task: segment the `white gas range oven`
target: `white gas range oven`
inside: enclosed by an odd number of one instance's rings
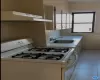
[[[73,72],[75,65],[77,61],[78,57],[77,53],[74,50],[74,48],[65,48],[43,47],[35,47],[31,44],[33,43],[32,39],[19,39],[21,40],[17,40],[4,43],[1,44],[1,79],[4,80],[70,80],[70,78]]]

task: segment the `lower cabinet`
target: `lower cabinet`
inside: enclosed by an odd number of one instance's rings
[[[72,67],[65,72],[65,79],[63,80],[70,80],[72,75],[75,68],[75,66]]]
[[[35,63],[33,59],[33,61],[29,60],[30,61],[25,60],[24,62],[24,60],[12,59],[10,60],[1,60],[1,80],[62,80],[61,77],[61,64],[56,64],[46,63],[40,62],[42,63],[36,62]]]
[[[81,40],[77,46],[76,45],[75,52],[77,52],[78,56],[79,56],[82,50],[81,42]]]
[[[54,6],[48,5],[44,5],[44,10],[45,18],[48,19],[52,20],[53,21],[48,23],[48,22],[45,23],[46,29],[47,30],[54,30]]]
[[[69,57],[69,61],[70,60],[68,64],[69,65],[73,65],[71,66],[69,67],[64,74],[64,79],[62,80],[70,80],[71,79],[71,75],[72,76],[76,66],[78,58],[79,57],[82,50],[81,41],[80,41],[78,45],[77,46],[76,48],[75,46],[74,54]],[[76,61],[76,62],[75,63],[75,61]],[[74,63],[75,64],[73,64],[73,63]]]
[[[74,51],[74,53],[72,53],[72,54],[68,59],[66,63],[66,68],[64,68],[62,72],[63,72],[64,76],[63,74],[64,78],[61,79],[64,80],[70,80],[75,68],[78,58],[78,54]]]

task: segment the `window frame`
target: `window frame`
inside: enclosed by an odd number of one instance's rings
[[[56,30],[63,30],[63,26],[63,24],[66,24],[66,28],[65,26],[64,28],[67,29],[67,17],[67,13],[63,13],[62,9],[61,12],[62,13],[56,13],[62,15],[60,16],[61,18],[61,23],[57,23],[56,21]],[[65,14],[66,16],[66,22],[64,23],[63,22],[63,14]],[[60,29],[57,29],[57,24],[61,24],[61,25]],[[56,19],[57,19],[57,18],[56,17]]]
[[[58,13],[55,15],[60,14],[61,16],[60,15],[61,21],[60,19],[61,23],[60,22],[58,23],[57,22],[56,20],[56,30],[61,30],[62,28],[62,15],[61,13]],[[59,24],[61,24],[61,25],[60,29],[57,29],[57,24]],[[56,19],[57,19],[57,18],[56,17]]]
[[[94,31],[95,19],[95,12],[72,12],[72,28],[71,32],[74,33],[93,33]],[[92,27],[92,31],[90,32],[74,32],[74,14],[84,14],[85,13],[86,14],[93,13],[93,18]],[[86,24],[85,21],[84,24]],[[81,22],[80,24],[82,24]],[[79,24],[79,23],[78,22],[78,24]]]

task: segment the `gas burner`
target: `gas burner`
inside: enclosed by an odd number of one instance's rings
[[[12,58],[18,58],[31,59],[36,59],[49,60],[58,60],[63,59],[61,58],[65,55],[61,54],[53,54],[39,53],[25,53],[21,52],[23,53],[17,54],[12,56]]]
[[[17,58],[30,59],[35,59],[48,60],[59,60],[63,58],[65,53],[67,53],[69,50],[69,48],[55,48],[41,47],[34,47],[32,48],[27,51],[23,52],[19,54],[17,54],[11,57],[13,58]]]
[[[61,54],[51,54],[47,56],[46,59],[49,60],[59,60],[65,55]]]
[[[37,59],[40,55],[41,57],[41,53],[37,53],[39,54],[35,53],[34,54],[32,53],[23,53],[22,51],[22,53],[14,55],[14,56],[11,57],[14,58],[26,58],[33,59]]]
[[[64,53],[68,52],[69,48],[65,49],[53,49],[49,52],[60,52]]]
[[[39,51],[48,52],[53,49],[55,48],[38,48],[34,47],[36,48],[32,48],[27,51]]]
[[[69,48],[32,48],[27,51],[36,51],[49,52],[60,52],[65,53],[69,51]]]

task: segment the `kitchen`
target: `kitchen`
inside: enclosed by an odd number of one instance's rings
[[[100,25],[99,21],[100,19],[100,1],[98,0],[58,0],[60,1],[52,0],[24,0],[26,1],[20,0],[22,1],[16,0],[1,0],[1,79],[4,80],[35,80],[100,80]],[[53,60],[43,60],[43,57],[39,57],[40,59],[33,60],[29,59],[20,59],[19,56],[15,57],[15,53],[18,54],[17,51],[22,52],[23,52],[25,49],[27,53],[27,49],[30,49],[33,48],[33,52],[31,53],[35,52],[38,53],[37,49],[40,49],[42,53],[49,54],[53,53],[53,55],[57,54],[58,53],[62,55],[64,57],[58,57],[58,54],[57,56],[52,58]],[[90,24],[94,25],[87,28],[90,31],[83,32],[84,28],[79,29],[78,27],[77,32],[74,32],[75,26],[75,25],[79,22],[75,23],[75,16],[77,16],[77,12],[81,12],[81,13],[85,14],[85,19],[85,20],[78,20],[78,18],[83,18],[84,16],[82,17],[77,17],[76,21],[80,21],[79,25],[80,24],[84,21],[84,23],[83,24]],[[92,14],[92,18],[88,19],[89,17],[90,14]],[[63,17],[62,13],[66,16]],[[64,20],[60,19],[65,18]],[[86,18],[87,14],[88,18]],[[68,20],[66,20],[67,16]],[[74,21],[73,23],[73,19],[74,17]],[[14,56],[14,58],[10,57]],[[70,63],[71,65],[67,64]],[[65,25],[65,27],[62,26]],[[85,26],[81,25],[83,27]],[[63,21],[65,22],[64,24]]]

